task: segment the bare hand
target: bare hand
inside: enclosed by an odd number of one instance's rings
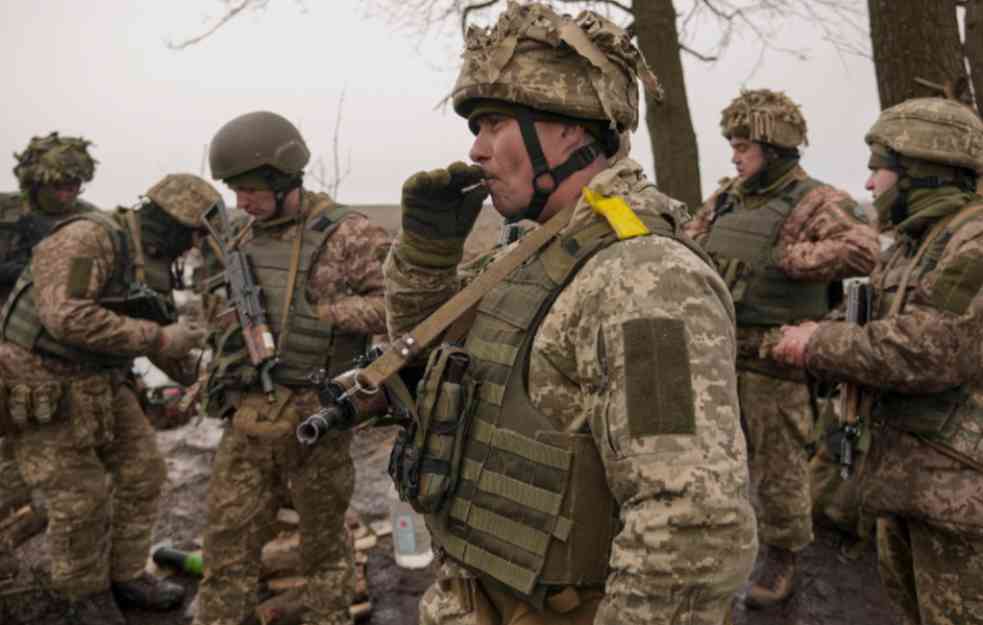
[[[773,359],[785,365],[800,368],[805,368],[806,346],[818,328],[817,322],[808,321],[795,326],[781,326],[782,337],[773,349],[771,354]]]

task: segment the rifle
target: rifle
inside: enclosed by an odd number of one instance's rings
[[[271,372],[278,362],[276,344],[267,317],[261,287],[256,281],[249,255],[239,249],[239,244],[253,222],[248,223],[238,235],[232,232],[224,202],[220,199],[203,215],[203,222],[220,248],[224,265],[224,281],[231,306],[221,317],[234,311],[242,329],[243,340],[246,345],[250,362],[258,371],[262,388],[272,402],[275,390]]]
[[[841,435],[839,452],[842,478],[847,480],[850,476],[853,468],[855,443],[859,440],[863,423],[862,404],[862,388],[855,384],[849,383],[843,386],[841,401]],[[869,283],[856,280],[849,282],[846,288],[846,321],[864,326],[870,318],[872,293]]]

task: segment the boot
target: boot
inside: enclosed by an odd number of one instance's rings
[[[752,609],[762,609],[772,607],[785,601],[793,592],[796,567],[797,553],[778,547],[768,545],[765,560],[755,576],[751,580],[752,584],[745,598],[745,605]]]
[[[69,601],[67,613],[67,622],[73,625],[127,625],[110,591],[106,590],[101,592],[87,595],[77,600]]]
[[[175,583],[159,579],[145,572],[138,577],[124,582],[113,582],[112,586],[113,594],[121,606],[149,610],[163,611],[175,608],[182,602],[185,592],[183,587]]]

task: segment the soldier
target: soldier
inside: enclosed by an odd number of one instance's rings
[[[983,305],[983,199],[974,191],[983,168],[983,123],[970,109],[953,100],[926,98],[910,100],[883,111],[866,136],[871,152],[866,188],[872,193],[881,228],[893,230],[895,239],[870,279],[875,291],[871,320],[864,326],[843,322],[805,323],[784,328],[772,355],[790,366],[803,367],[820,378],[858,383],[874,398],[867,418],[872,427],[871,444],[859,485],[864,510],[875,516],[880,574],[888,593],[912,625],[983,624],[983,474],[983,448],[980,444],[981,398],[979,362],[972,368],[958,366],[960,353],[978,353],[979,336],[968,333],[966,323],[976,324]]]
[[[96,163],[88,152],[89,141],[82,138],[62,137],[53,132],[44,137],[33,137],[24,151],[15,155],[17,162],[13,171],[19,182],[20,191],[15,193],[0,193],[0,303],[4,302],[29,261],[32,249],[60,219],[96,208],[79,198],[82,183],[92,180]],[[20,474],[8,441],[0,437],[0,519],[31,501],[31,493]],[[7,545],[0,541],[0,581],[14,576],[19,568]]]
[[[834,302],[842,278],[870,273],[879,250],[875,232],[855,218],[856,203],[845,193],[810,177],[799,164],[799,146],[807,144],[807,127],[799,107],[783,93],[763,89],[743,92],[722,111],[721,128],[732,149],[737,178],[729,179],[710,197],[684,230],[713,257],[734,298],[738,328],[738,384],[743,423],[747,431],[752,484],[760,541],[767,547],[763,564],[757,568],[744,602],[751,608],[765,608],[784,601],[793,591],[797,554],[813,541],[807,446],[812,441],[813,419],[809,392],[803,372],[778,365],[760,357],[761,347],[781,324],[824,317]]]
[[[387,314],[392,338],[406,334],[475,275],[459,265],[465,240],[489,192],[496,210],[507,218],[565,224],[556,236],[484,296],[463,343],[445,343],[431,352],[417,399],[421,429],[395,453],[392,466],[403,495],[423,510],[444,564],[440,581],[427,593],[422,622],[642,624],[677,622],[719,625],[750,570],[757,547],[752,508],[748,500],[745,440],[739,426],[734,363],[736,355],[733,310],[725,285],[702,254],[682,237],[678,224],[684,217],[629,158],[618,158],[619,133],[638,126],[638,71],[657,89],[654,78],[625,31],[593,11],[565,17],[544,5],[510,3],[493,28],[468,30],[462,68],[453,91],[453,107],[475,133],[470,166],[461,162],[410,177],[403,186],[401,230],[385,265]],[[458,447],[463,451],[455,464],[439,459]],[[423,483],[449,486],[424,495]],[[451,590],[457,606],[440,598]]]
[[[199,178],[184,174],[165,177],[148,191],[144,205],[110,214],[94,210],[61,222],[35,249],[30,265],[19,278],[0,321],[0,377],[4,382],[3,427],[10,436],[18,466],[29,485],[44,494],[50,515],[47,535],[52,587],[70,601],[72,617],[79,623],[125,623],[116,603],[148,609],[170,609],[181,601],[184,589],[144,573],[161,488],[167,473],[153,432],[133,393],[132,358],[144,354],[167,373],[185,382],[194,377],[182,360],[203,337],[202,330],[175,321],[172,293],[172,262],[190,248],[203,210],[220,199],[215,189]]]
[[[262,111],[240,115],[220,128],[213,139],[209,153],[212,176],[225,182],[236,194],[238,207],[252,218],[238,247],[249,256],[263,294],[279,361],[272,371],[275,392],[272,404],[243,348],[242,329],[238,323],[217,324],[212,336],[215,352],[206,388],[211,416],[232,418],[218,449],[208,493],[208,515],[203,554],[205,566],[195,622],[200,625],[236,625],[253,611],[262,545],[271,538],[272,523],[284,491],[300,516],[303,572],[306,578],[304,623],[322,625],[350,623],[349,610],[354,591],[354,565],[343,518],[355,485],[349,434],[337,434],[310,455],[303,454],[293,433],[297,417],[317,407],[317,391],[309,376],[318,369],[343,370],[365,352],[371,335],[385,333],[382,264],[390,243],[386,232],[363,216],[335,203],[327,194],[307,191],[303,186],[303,170],[311,154],[296,127],[279,114]]]

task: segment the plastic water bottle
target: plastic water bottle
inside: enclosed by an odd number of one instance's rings
[[[425,523],[423,516],[412,509],[408,503],[399,499],[393,487],[391,491],[391,516],[394,556],[395,561],[398,566],[409,569],[417,569],[426,567],[433,559],[430,536]]]

